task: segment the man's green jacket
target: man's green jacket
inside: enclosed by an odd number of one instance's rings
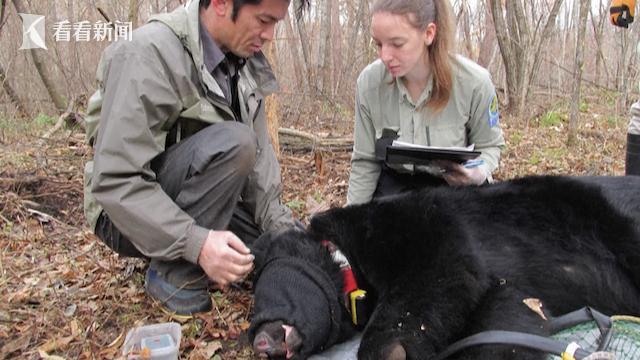
[[[97,70],[98,88],[89,101],[87,121],[87,139],[95,148],[94,160],[85,165],[85,215],[93,230],[103,208],[121,233],[133,242],[140,251],[147,256],[164,260],[185,259],[195,264],[209,230],[198,225],[163,192],[151,167],[151,161],[166,149],[167,143],[177,142],[211,124],[224,121],[240,121],[254,130],[258,140],[257,162],[241,195],[244,206],[254,213],[254,220],[262,231],[276,230],[293,225],[292,213],[280,203],[281,183],[279,166],[268,136],[264,98],[278,88],[273,73],[263,54],[259,53],[249,59],[239,72],[238,89],[240,108],[240,119],[236,119],[219,86],[205,67],[199,33],[199,1],[193,1],[173,12],[156,16],[133,33],[132,41],[120,41],[111,45],[105,50]]]

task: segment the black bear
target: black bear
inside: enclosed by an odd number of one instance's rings
[[[319,241],[330,240],[346,255],[354,271],[359,287],[366,290],[375,303],[375,309],[364,330],[358,354],[358,359],[429,359],[458,339],[486,330],[509,330],[548,336],[547,320],[523,304],[524,299],[538,299],[547,318],[564,314],[588,305],[606,314],[640,315],[640,177],[563,177],[543,176],[525,178],[474,188],[432,188],[376,200],[366,204],[333,209],[313,217],[307,233],[297,230],[274,237],[265,237],[256,243],[259,272],[256,284],[255,313],[250,336],[261,342],[262,348],[253,344],[259,354],[292,356],[294,352],[304,357],[349,336],[348,313],[342,302],[340,271]],[[532,350],[503,345],[475,347],[457,354],[457,359],[544,359],[545,355]],[[277,334],[266,326],[275,324],[289,325],[285,334]],[[281,271],[270,265],[289,262]]]

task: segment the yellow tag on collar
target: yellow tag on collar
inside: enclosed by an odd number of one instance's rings
[[[349,293],[351,312],[352,321],[354,325],[359,325],[357,311],[358,313],[358,303],[363,301],[366,297],[366,291],[361,289],[357,289]]]
[[[562,360],[576,360],[574,354],[575,356],[575,352],[581,347],[575,342],[570,342],[567,346],[564,352],[561,354]]]

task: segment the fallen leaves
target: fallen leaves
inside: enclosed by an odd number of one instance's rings
[[[0,357],[5,358],[15,352],[27,350],[30,346],[31,340],[31,334],[23,334],[15,339],[8,342],[0,349]]]
[[[41,359],[42,360],[65,360],[65,358],[63,357],[58,356],[54,355],[50,355],[46,352],[41,350],[38,350],[38,353]]]
[[[218,341],[214,341],[210,342],[204,342],[196,343],[193,349],[190,353],[188,357],[189,360],[205,360],[216,359],[215,357],[218,352],[223,349],[222,342]],[[219,354],[216,358],[220,359]]]
[[[61,349],[65,347],[71,343],[75,338],[75,336],[71,335],[73,336],[70,336],[59,338],[50,339],[38,348],[39,351],[48,352],[46,353],[56,350]]]

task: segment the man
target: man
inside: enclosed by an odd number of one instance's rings
[[[277,88],[275,78],[261,50],[265,42],[273,39],[275,23],[285,18],[290,0],[194,0],[171,13],[157,16],[133,33],[132,41],[120,41],[105,49],[97,71],[98,89],[90,101],[87,122],[87,139],[95,148],[94,160],[85,166],[85,214],[96,235],[120,255],[151,258],[145,284],[146,293],[175,314],[186,315],[210,310],[212,305],[208,290],[210,281],[221,287],[242,279],[252,270],[254,258],[245,244],[266,231],[281,231],[293,225],[292,213],[280,202],[281,188],[279,166],[268,136],[263,98]]]

